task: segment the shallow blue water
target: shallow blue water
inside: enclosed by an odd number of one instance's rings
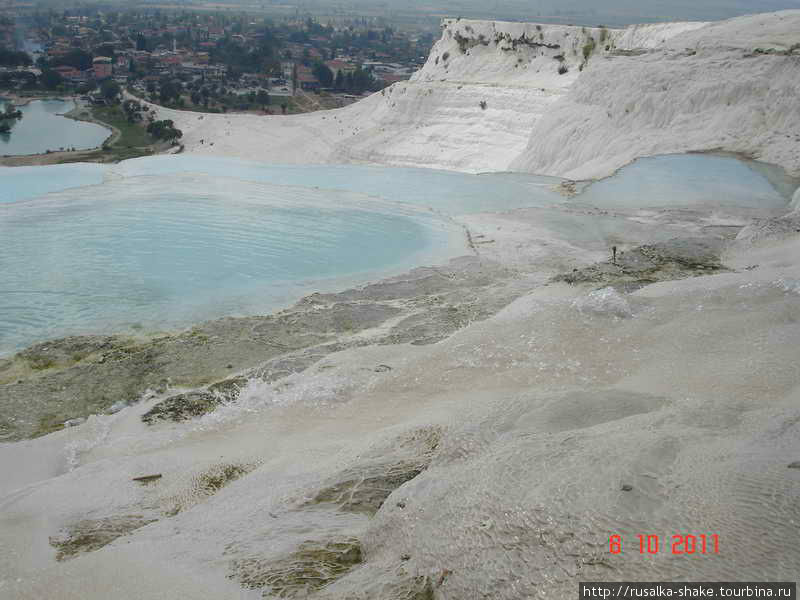
[[[410,269],[420,261],[436,261],[464,253],[463,229],[438,215],[350,193],[336,193],[191,175],[139,177],[52,194],[39,199],[0,205],[0,273],[0,350],[16,349],[35,340],[72,333],[139,328],[149,330],[174,327],[228,314],[251,314],[272,310],[314,290],[339,289],[343,284],[363,282],[373,276]]]
[[[180,155],[149,157],[112,165],[64,165],[0,170],[0,354],[55,336],[94,332],[168,329],[226,315],[263,313],[288,304],[312,291],[341,289],[424,264],[436,264],[467,252],[462,229],[447,215],[506,211],[515,208],[590,203],[603,207],[694,206],[786,207],[792,187],[764,166],[743,163],[732,158],[706,155],[672,156],[643,159],[569,200],[552,189],[558,179],[514,174],[470,175],[441,171],[354,166],[274,166],[235,160]],[[566,237],[604,240],[617,223],[544,209],[541,225]]]
[[[200,172],[223,177],[231,177],[280,185],[295,185],[356,192],[380,197],[386,200],[429,207],[452,215],[491,211],[505,211],[520,207],[541,206],[562,202],[564,198],[552,188],[562,180],[551,177],[503,174],[469,175],[455,172],[413,168],[392,168],[356,165],[274,165],[230,159],[184,155],[145,157],[124,162],[114,168],[115,172],[129,176],[141,174],[166,174],[180,172]]]
[[[50,192],[56,192],[62,190],[101,183],[108,169],[106,165],[86,163],[53,165],[45,167],[0,167],[0,203],[36,198]]]
[[[613,176],[593,184],[579,197],[580,201],[602,207],[617,208],[635,208],[679,206],[721,206],[779,208],[787,205],[789,189],[784,186],[785,179],[781,169],[760,163],[746,162],[730,157],[714,155],[682,154],[643,158],[624,168]]]
[[[32,101],[20,108],[24,118],[14,121],[11,133],[7,135],[0,135],[0,155],[25,155],[43,153],[49,150],[53,151],[66,148],[89,149],[100,146],[111,133],[108,129],[97,124],[77,121],[60,116],[74,108],[74,101],[49,100],[47,101]],[[0,101],[0,110],[4,109],[5,103]]]

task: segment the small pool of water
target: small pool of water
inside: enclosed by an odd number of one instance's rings
[[[627,209],[636,208],[659,207],[723,206],[745,208],[781,208],[787,205],[794,190],[800,183],[787,177],[783,169],[762,163],[740,160],[733,157],[708,154],[684,154],[642,158],[625,167],[613,176],[592,184],[578,197],[579,201],[602,207]]]
[[[35,100],[19,108],[23,114],[23,118],[14,122],[10,134],[0,134],[0,155],[27,155],[72,148],[83,150],[99,147],[111,133],[108,129],[94,123],[82,122],[61,116],[75,107],[74,102],[57,100]],[[0,110],[4,110],[6,102],[0,101]]]

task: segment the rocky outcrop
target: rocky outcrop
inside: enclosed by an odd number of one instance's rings
[[[716,238],[678,238],[666,242],[639,246],[627,251],[620,251],[615,262],[607,261],[598,263],[557,276],[552,280],[575,284],[593,284],[599,287],[612,286],[628,291],[637,289],[646,285],[657,282],[711,274],[725,269],[719,258],[724,245],[724,240]]]
[[[192,387],[205,385],[225,379],[233,369],[237,371],[253,368],[271,358],[371,328],[400,313],[399,309],[388,304],[340,302],[309,310],[284,311],[273,316],[218,319],[178,334],[161,336],[148,341],[124,341],[115,337],[66,338],[37,345],[18,354],[0,368],[6,372],[20,374],[18,364],[39,364],[47,367],[31,372],[29,368],[23,377],[0,385],[0,406],[3,413],[15,415],[15,420],[0,423],[2,440],[13,440],[45,434],[63,427],[64,421],[106,411],[118,403],[128,404],[136,402],[149,392],[162,393],[170,386]],[[217,400],[211,395],[192,394],[169,402],[152,412],[148,419],[172,418],[178,420],[207,412]],[[78,357],[76,348],[88,353]]]
[[[360,542],[356,538],[341,540],[307,541],[282,561],[266,562],[258,558],[246,559],[238,559],[232,562],[232,572],[230,577],[240,582],[243,587],[250,589],[264,589],[263,597],[304,598],[340,578],[363,560]]]
[[[331,481],[314,495],[304,506],[333,505],[342,511],[363,514],[371,517],[380,509],[389,495],[402,485],[416,477],[427,469],[439,444],[441,433],[439,428],[425,428],[396,440],[390,452],[381,451],[379,460],[366,461],[333,477]]]
[[[148,426],[165,421],[180,422],[212,412],[223,403],[235,401],[250,379],[270,383],[307,369],[331,353],[364,345],[401,343],[428,344],[445,338],[469,323],[489,317],[523,292],[507,285],[518,273],[477,257],[463,257],[445,267],[416,269],[405,275],[335,294],[314,294],[298,302],[296,306],[271,316],[220,319],[196,326],[191,330],[143,341],[112,337],[66,338],[37,345],[0,364],[0,375],[9,374],[8,383],[0,383],[0,414],[15,414],[14,420],[0,418],[0,441],[40,436],[62,429],[66,422],[98,413],[113,412],[147,397],[163,394],[171,387],[195,388],[160,400],[141,417]],[[47,367],[37,371],[29,368],[32,359],[46,361]]]
[[[750,243],[756,243],[763,240],[770,239],[777,239],[797,235],[800,231],[800,211],[795,211],[786,215],[780,217],[765,219],[757,219],[752,223],[743,228],[738,234],[736,238],[737,242]]]
[[[173,396],[156,404],[153,408],[142,415],[141,420],[148,425],[160,420],[169,420],[177,422],[204,415],[216,409],[222,401],[222,397],[209,392],[195,391]]]
[[[50,544],[57,550],[56,559],[61,561],[73,558],[81,554],[97,550],[107,545],[118,538],[126,535],[156,520],[139,515],[123,515],[118,516],[80,521],[64,529],[57,535],[50,538]]]
[[[333,514],[350,513],[352,519],[337,519],[339,533],[318,539],[307,539],[298,543],[296,549],[282,556],[244,556],[237,546],[228,547],[228,553],[241,555],[230,561],[230,577],[248,589],[261,590],[264,597],[333,599],[343,597],[337,589],[337,582],[346,584],[351,590],[354,585],[364,591],[364,597],[392,600],[432,600],[434,587],[429,577],[407,571],[401,564],[411,559],[405,555],[399,557],[400,564],[388,569],[378,561],[370,562],[370,557],[358,536],[363,530],[353,526],[369,522],[380,511],[386,500],[393,492],[425,471],[431,463],[441,440],[442,430],[437,425],[413,429],[373,447],[346,469],[330,477],[323,487],[289,511],[295,514],[328,512]],[[372,569],[382,570],[380,588],[371,590],[376,584]],[[364,572],[366,566],[367,580],[361,583]]]

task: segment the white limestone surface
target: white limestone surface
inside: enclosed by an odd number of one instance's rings
[[[424,67],[407,82],[399,83],[343,109],[291,116],[219,115],[157,109],[162,118],[172,118],[184,133],[183,142],[190,153],[232,156],[278,163],[363,163],[422,166],[472,172],[516,170],[580,179],[606,176],[639,156],[717,149],[743,153],[800,172],[800,112],[796,100],[800,78],[800,54],[791,50],[800,40],[800,10],[741,17],[717,23],[676,23],[632,26],[623,30],[452,19],[443,22],[443,32]]]

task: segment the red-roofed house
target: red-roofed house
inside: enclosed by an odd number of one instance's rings
[[[112,76],[112,62],[111,58],[99,56],[93,59],[93,63],[94,75],[97,80],[102,80]]]

